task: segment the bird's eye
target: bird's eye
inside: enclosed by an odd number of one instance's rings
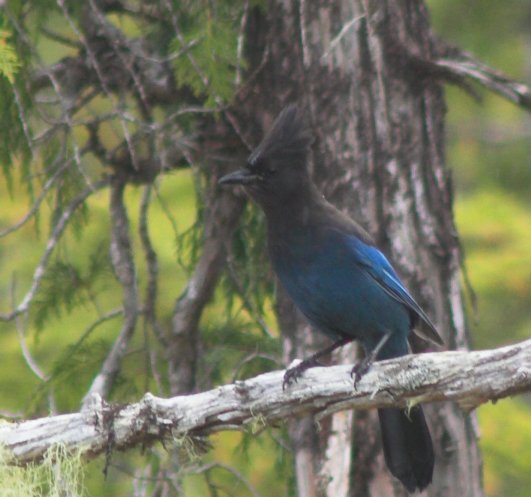
[[[266,180],[270,178],[276,173],[276,169],[268,168],[262,168],[257,174],[260,180],[262,181]]]

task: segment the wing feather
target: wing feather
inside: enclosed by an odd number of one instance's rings
[[[349,236],[350,245],[354,250],[356,254],[356,259],[370,277],[390,296],[405,306],[417,317],[426,323],[427,327],[423,336],[439,345],[443,345],[443,342],[434,325],[430,319],[404,286],[399,277],[383,253],[375,247],[364,243],[360,240],[352,236]]]

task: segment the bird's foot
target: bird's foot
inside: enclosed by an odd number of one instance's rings
[[[375,347],[358,363],[352,368],[351,373],[351,378],[354,378],[354,389],[356,389],[358,383],[361,379],[370,369],[373,363],[376,359],[381,350],[388,340],[392,333],[391,331],[387,331],[381,338]]]
[[[284,390],[292,384],[297,382],[298,380],[307,369],[318,366],[322,365],[317,359],[310,358],[300,362],[300,363],[286,370],[285,375],[284,373],[282,388]]]
[[[360,361],[356,364],[354,366],[351,371],[350,375],[354,380],[354,389],[356,389],[358,383],[362,378],[370,369],[374,360],[371,354]]]

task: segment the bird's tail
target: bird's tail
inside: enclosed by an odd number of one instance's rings
[[[396,408],[378,409],[385,460],[388,467],[392,474],[402,482],[409,492],[420,491],[431,483],[434,465],[434,452],[431,438],[422,408],[417,405],[408,410]]]

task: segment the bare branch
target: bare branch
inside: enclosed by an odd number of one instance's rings
[[[145,110],[149,109],[148,101],[144,87],[137,73],[132,68],[132,63],[127,58],[124,52],[124,47],[128,45],[122,32],[110,23],[106,19],[94,0],[89,0],[90,9],[87,9],[86,12],[91,19],[93,26],[90,27],[101,37],[105,37],[106,41],[111,45],[114,54],[121,63],[123,68],[125,69],[132,80]],[[124,134],[129,144],[128,131],[123,120],[121,122],[123,127]]]
[[[76,211],[90,195],[108,185],[109,183],[109,178],[105,178],[88,187],[75,197],[69,205],[65,208],[53,229],[47,243],[46,248],[34,272],[31,287],[24,297],[19,305],[10,314],[0,314],[0,321],[9,321],[13,319],[18,315],[28,310],[39,288],[45,273],[49,259],[71,218]]]
[[[125,186],[124,182],[115,178],[112,184],[110,209],[112,226],[111,231],[111,258],[114,271],[117,278],[122,287],[123,295],[123,304],[124,319],[121,330],[101,368],[99,373],[94,380],[84,400],[94,394],[106,397],[109,393],[115,379],[119,371],[122,359],[126,353],[129,342],[133,335],[137,319],[139,313],[135,265],[133,259],[129,229],[129,223],[123,197]]]
[[[123,314],[123,309],[119,308],[110,311],[102,315],[88,326],[82,333],[80,337],[71,346],[68,350],[55,364],[54,371],[61,371],[65,365],[65,364],[80,348],[95,330],[102,324]],[[54,379],[53,376],[46,378],[47,381]]]
[[[25,361],[27,365],[30,370],[38,379],[42,381],[46,381],[47,377],[31,353],[27,344],[26,337],[26,329],[20,321],[20,317],[18,315],[15,320],[19,342],[21,349],[22,354]]]
[[[521,83],[515,81],[498,71],[485,65],[469,56],[462,59],[440,59],[433,62],[440,69],[446,70],[459,77],[472,79],[488,89],[506,98],[521,107],[531,110],[531,88]]]
[[[27,315],[23,316],[15,316],[15,324],[19,338],[19,341],[23,357],[29,369],[37,378],[43,382],[47,380],[47,376],[31,353],[27,344],[26,338],[27,326]],[[51,387],[48,393],[48,401],[49,411],[52,415],[57,413],[57,408],[54,393]],[[13,280],[11,295],[12,300],[14,299],[15,287],[15,280]]]
[[[365,14],[363,15],[357,16],[353,18],[342,26],[342,27],[338,34],[330,41],[328,50],[325,51],[321,58],[323,60],[330,55],[352,27],[359,21],[365,18]]]
[[[12,89],[16,106],[17,106],[19,119],[21,123],[25,138],[32,155],[33,157],[35,153],[33,145],[32,134],[30,129],[28,120],[21,97],[17,88],[16,85],[12,85]]]
[[[22,354],[28,367],[38,379],[44,382],[48,380],[48,377],[40,367],[30,351],[26,341],[26,330],[21,321],[21,316],[17,316],[15,319],[16,326],[19,338]],[[57,407],[53,387],[49,388],[48,395],[47,394],[49,411],[52,414],[57,414]]]
[[[479,98],[469,82],[471,80],[527,110],[531,110],[531,89],[528,85],[518,82],[499,71],[477,60],[472,54],[439,41],[438,51],[440,55],[432,60],[427,60],[417,55],[409,54],[410,58],[414,65],[422,67],[434,75],[445,79],[462,87],[474,97]]]
[[[234,83],[236,88],[239,87],[242,81],[242,67],[244,43],[244,39],[245,31],[247,26],[249,13],[249,1],[245,0],[245,1],[239,27],[237,39],[236,60],[237,60],[236,64],[235,79]]]
[[[61,121],[71,130],[73,127],[71,116],[71,106],[72,102],[70,96],[66,94],[62,90],[60,82],[54,73],[51,71],[49,66],[45,65],[38,51],[28,36],[26,31],[18,23],[13,16],[9,15],[9,20],[19,35],[24,44],[27,46],[32,55],[41,67],[44,74],[49,80],[58,99],[62,113]],[[78,170],[85,181],[87,185],[91,186],[91,180],[82,166],[80,148],[76,136],[71,134],[74,161]],[[30,148],[33,154],[33,144],[28,124],[24,114],[20,99],[17,94],[15,94],[20,114],[22,121],[24,132]]]
[[[159,272],[158,257],[150,238],[148,227],[148,211],[151,201],[151,196],[152,186],[149,185],[144,188],[141,205],[139,219],[139,235],[144,252],[147,269],[147,282],[144,301],[144,314],[146,321],[152,328],[155,333],[158,340],[163,346],[167,345],[163,330],[156,316],[156,306],[158,291],[158,276]]]
[[[318,419],[341,410],[413,405],[420,402],[451,401],[458,402],[464,409],[471,409],[482,403],[525,392],[531,390],[531,340],[493,350],[468,352],[458,351],[412,355],[375,364],[354,389],[348,365],[309,369],[297,384],[284,391],[282,387],[283,371],[271,372],[201,393],[165,399],[146,394],[139,403],[123,406],[115,406],[105,403],[99,395],[93,395],[82,412],[0,425],[0,443],[12,453],[12,463],[22,464],[41,459],[47,450],[55,444],[64,444],[68,449],[84,451],[89,458],[106,451],[111,439],[114,448],[122,450],[160,440],[183,440],[187,437],[199,437],[226,430],[244,430],[259,423],[263,426],[269,426],[307,414],[312,414]]]
[[[59,168],[53,174],[46,182],[43,186],[41,192],[34,202],[29,211],[17,222],[11,226],[5,229],[0,231],[0,238],[5,236],[15,231],[24,226],[26,222],[32,218],[38,210],[39,207],[48,192],[54,185],[58,178],[67,170],[70,165],[70,161],[68,160]]]
[[[246,487],[253,497],[261,497],[261,495],[251,483],[248,479],[244,477],[242,473],[236,470],[236,469],[229,465],[216,462],[213,462],[194,469],[192,472],[196,474],[204,473],[210,471],[214,469],[222,469],[230,473],[239,481]]]
[[[82,44],[77,41],[66,36],[61,35],[61,34],[51,30],[43,26],[42,32],[45,36],[54,41],[72,48],[78,49],[82,49]]]

